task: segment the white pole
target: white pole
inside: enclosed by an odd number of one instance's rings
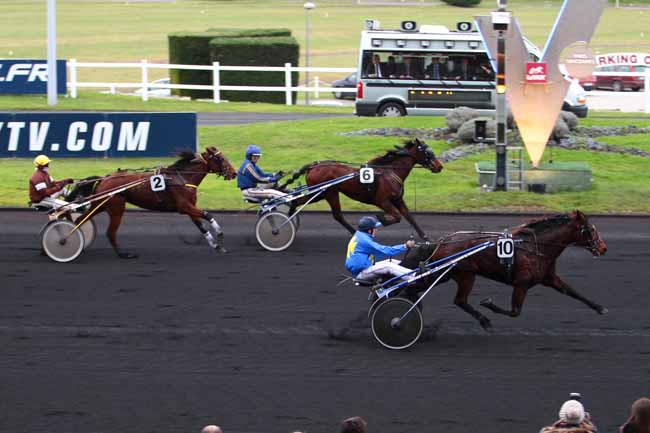
[[[650,114],[650,66],[646,66],[645,71],[645,82],[644,86],[645,94],[645,112],[646,114]]]
[[[141,67],[142,95],[142,100],[146,102],[149,99],[148,94],[148,77],[147,60],[142,58],[141,63]]]
[[[53,106],[57,104],[57,81],[56,58],[56,0],[48,0],[47,27],[48,42],[47,53],[47,66],[48,74],[47,85],[48,105]]]
[[[69,63],[70,75],[70,97],[76,99],[77,97],[77,60],[75,59],[70,59]]]
[[[220,62],[213,62],[213,103],[221,103],[220,94]]]
[[[285,99],[286,105],[292,105],[292,94],[291,90],[292,84],[291,67],[291,63],[285,63]]]
[[[315,99],[319,99],[319,78],[320,77],[316,76],[314,78],[315,96],[314,94]]]
[[[305,7],[306,27],[306,67],[309,68],[310,66],[309,39],[309,9]],[[306,82],[306,87],[309,87],[310,83],[310,73],[308,68],[305,72]],[[305,104],[308,105],[310,104],[310,92],[308,89],[305,94]]]

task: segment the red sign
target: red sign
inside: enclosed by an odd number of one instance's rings
[[[547,63],[531,62],[526,62],[525,79],[525,83],[547,83]]]

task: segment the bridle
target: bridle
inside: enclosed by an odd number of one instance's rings
[[[598,245],[600,240],[599,236],[593,234],[597,231],[596,230],[594,224],[584,223],[579,228],[580,235],[587,239],[587,249],[593,253],[597,252],[599,253],[598,249]]]
[[[433,163],[435,159],[435,155],[431,149],[427,146],[422,144],[418,144],[417,147],[417,151],[422,153],[424,156],[424,164],[420,164],[427,168],[434,167]],[[414,158],[418,163],[418,157],[416,156]]]
[[[225,176],[226,169],[224,167],[224,162],[225,160],[223,156],[221,150],[216,152],[205,152],[209,154],[209,156],[207,159],[200,153],[196,152],[196,158],[201,162],[207,166],[208,172],[214,173],[217,177],[220,176]],[[217,171],[212,171],[210,167],[210,161],[216,161],[218,167]]]

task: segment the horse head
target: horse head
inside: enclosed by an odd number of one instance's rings
[[[208,167],[208,172],[215,173],[218,175],[223,175],[225,180],[231,180],[236,178],[236,171],[222,152],[217,150],[215,146],[210,146],[201,154]]]
[[[443,165],[436,157],[432,149],[423,141],[417,138],[415,138],[407,143],[407,147],[410,151],[416,162],[417,163],[434,173],[438,173],[443,170]]]
[[[605,254],[607,250],[607,247],[605,243],[601,238],[594,225],[588,222],[588,217],[578,209],[570,214],[571,219],[575,222],[576,234],[575,244],[585,248],[592,253],[592,255],[597,257]]]

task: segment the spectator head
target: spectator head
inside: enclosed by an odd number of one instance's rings
[[[585,420],[585,413],[583,405],[579,401],[573,400],[569,400],[564,403],[560,409],[559,414],[560,420],[567,424],[572,425],[578,425]]]
[[[373,59],[372,60],[374,64],[379,64],[380,62],[380,56],[378,54],[374,54],[376,55],[373,55]]]
[[[650,432],[650,398],[640,398],[634,402],[631,408],[631,415],[628,423],[634,424],[637,428],[637,431],[644,432]]]
[[[366,433],[366,429],[367,423],[363,418],[356,416],[343,420],[341,424],[341,433]]]
[[[395,57],[393,56],[389,56],[387,60],[388,60],[388,63],[395,63]]]
[[[207,425],[202,429],[202,433],[222,433],[222,431],[220,427],[215,425]]]
[[[412,57],[404,57],[403,59],[403,63],[408,64],[410,64],[412,59],[410,58]]]

